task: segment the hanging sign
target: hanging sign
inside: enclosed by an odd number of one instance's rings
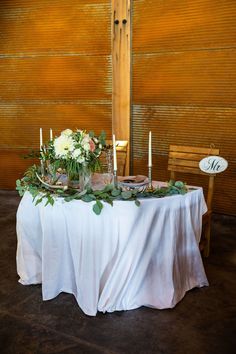
[[[228,166],[228,161],[223,158],[219,156],[208,156],[204,158],[199,162],[199,167],[201,170],[202,171],[206,173],[213,174],[220,173],[226,170]]]

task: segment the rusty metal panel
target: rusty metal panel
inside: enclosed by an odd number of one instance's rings
[[[108,138],[111,138],[112,122],[112,70],[111,47],[111,0],[82,0],[78,1],[66,0],[14,0],[10,1],[2,0],[0,4],[0,126],[2,138],[0,142],[0,169],[8,172],[1,175],[0,180],[0,188],[14,188],[15,180],[32,161],[20,159],[19,154],[29,148],[38,148],[39,127],[43,128],[46,141],[49,137],[49,129],[52,128],[55,135],[65,128],[82,128],[99,133],[102,129],[107,131]]]
[[[0,54],[5,55],[9,54],[26,55],[24,53],[53,55],[60,53],[75,54],[73,53],[94,54],[110,54],[111,50],[110,48],[111,6],[110,0],[81,0],[77,1],[69,0],[12,0],[0,0],[0,31],[1,35],[0,42]]]
[[[0,94],[2,100],[38,100],[70,99],[77,100],[81,99],[86,100],[111,100],[111,56],[97,56],[84,55],[60,56],[54,56],[15,58],[0,58]]]
[[[133,5],[132,94],[132,140],[133,172],[147,174],[147,143],[149,130],[153,131],[153,174],[155,179],[165,180],[169,178],[167,167],[169,145],[173,144],[208,147],[213,144],[220,149],[220,155],[227,159],[230,167],[216,178],[216,186],[213,205],[216,212],[236,215],[236,122],[235,118],[236,110],[235,104],[236,100],[236,23],[235,19],[236,1],[214,1],[204,0],[174,1],[134,0]],[[189,175],[182,175],[182,179],[188,183],[205,186],[204,176],[199,178]]]
[[[171,0],[133,0],[133,20],[133,53],[140,53],[169,52],[187,50],[187,51],[197,49],[197,50],[226,48],[235,47],[236,29],[236,7],[235,0],[189,0],[185,1]]]
[[[39,144],[39,127],[43,128],[45,141],[49,139],[49,131],[52,127],[54,135],[58,135],[65,127],[72,129],[82,129],[93,130],[98,135],[102,129],[110,133],[111,121],[111,104],[98,104],[92,101],[89,103],[49,102],[44,104],[30,103],[26,104],[18,103],[0,105],[0,118],[1,144],[1,148],[16,148],[20,147],[25,148],[38,148]],[[107,138],[111,138],[111,134],[109,134]],[[49,119],[49,117],[54,117],[53,119]],[[21,139],[23,135],[24,140]]]
[[[206,51],[187,51],[179,53],[143,54],[133,56],[133,101],[135,104],[140,102],[149,104],[153,104],[176,105],[227,106],[235,106],[236,88],[236,49],[223,49],[225,50]]]

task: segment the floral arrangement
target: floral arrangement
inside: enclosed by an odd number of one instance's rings
[[[46,160],[50,167],[50,172],[54,174],[60,169],[64,171],[68,175],[70,179],[78,179],[80,174],[89,173],[99,169],[99,157],[105,145],[105,132],[101,132],[100,136],[96,137],[92,131],[88,133],[84,130],[79,130],[73,131],[69,129],[66,129],[57,137],[50,141],[47,147],[41,151],[41,160]]]
[[[133,200],[138,207],[140,204],[139,198],[160,198],[177,194],[185,194],[188,190],[185,183],[178,181],[169,181],[166,187],[152,189],[145,189],[141,191],[138,189],[125,190],[120,186],[113,183],[107,185],[101,190],[95,190],[88,184],[82,188],[80,177],[87,173],[90,174],[100,168],[99,157],[102,151],[107,148],[105,140],[105,131],[96,138],[93,132],[88,133],[84,130],[79,130],[73,131],[67,128],[57,137],[53,139],[51,133],[50,142],[44,146],[40,135],[40,155],[30,154],[29,157],[38,157],[42,161],[40,166],[33,165],[29,168],[22,179],[16,181],[16,188],[22,197],[26,191],[31,194],[36,205],[46,200],[45,205],[49,204],[54,205],[55,198],[59,197],[68,202],[72,200],[81,200],[85,202],[94,202],[93,210],[98,216],[101,212],[103,207],[103,201],[112,205],[114,200]],[[61,185],[60,178],[64,173],[71,179],[75,179],[79,178],[79,189],[73,187],[69,184],[65,185]]]

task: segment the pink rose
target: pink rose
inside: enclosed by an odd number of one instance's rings
[[[90,147],[90,151],[93,152],[94,152],[95,148],[95,144],[93,140],[90,140],[89,143]]]

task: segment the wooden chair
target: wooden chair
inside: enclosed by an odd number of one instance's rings
[[[209,179],[208,183],[207,198],[206,204],[207,203],[208,210],[203,216],[203,229],[202,238],[200,244],[200,248],[203,252],[204,257],[209,257],[210,243],[211,222],[212,208],[212,203],[214,186],[214,182],[215,174],[206,174],[200,170],[199,165],[200,160],[209,155],[219,156],[219,149],[185,146],[170,145],[169,150],[168,169],[171,174],[171,179],[176,180],[176,173],[188,173],[200,175],[205,175]]]
[[[118,140],[116,141],[117,161],[117,172],[118,176],[124,176],[125,174],[127,159],[128,145],[128,141],[124,140]],[[103,171],[107,171],[107,152],[105,151],[101,154],[100,159],[101,163],[103,170]],[[108,146],[110,146],[111,150],[110,149],[111,154],[113,154],[112,145],[112,140],[106,140],[107,147]]]

